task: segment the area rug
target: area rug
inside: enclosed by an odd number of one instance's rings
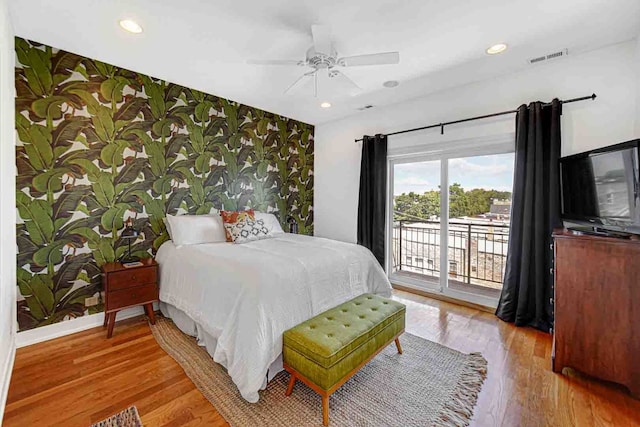
[[[94,424],[90,427],[142,427],[143,425],[140,419],[136,406],[132,406],[104,420]]]
[[[330,426],[467,426],[470,422],[477,399],[486,375],[487,363],[480,353],[465,354],[405,332],[400,338],[404,354],[398,354],[394,345],[387,347],[330,397]],[[321,397],[298,380],[291,396],[284,396],[290,374],[282,371],[260,393],[259,403],[251,404],[244,400],[223,367],[215,363],[203,347],[198,346],[195,339],[184,334],[170,320],[160,317],[152,328],[153,334],[160,346],[180,364],[189,378],[231,426],[322,426]]]

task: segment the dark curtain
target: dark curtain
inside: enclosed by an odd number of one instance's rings
[[[358,211],[357,242],[371,250],[383,268],[385,261],[385,235],[387,177],[387,136],[378,134],[374,137],[363,136],[361,166]]]
[[[549,106],[538,102],[519,106],[516,119],[516,145],[514,186],[512,200],[511,225],[503,288],[496,314],[502,320],[514,323],[518,326],[530,326],[549,332],[553,324],[553,277],[552,273],[553,253],[551,248],[553,228],[561,227],[560,212],[559,163],[561,140],[560,122],[562,103],[555,98]]]

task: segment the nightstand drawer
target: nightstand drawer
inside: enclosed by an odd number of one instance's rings
[[[106,294],[106,309],[107,311],[126,307],[150,302],[158,299],[158,288],[156,284],[150,284],[126,289],[111,291]]]
[[[155,266],[150,267],[144,267],[134,268],[127,272],[127,270],[109,273],[108,284],[109,291],[134,287],[146,284],[157,283],[157,270]]]

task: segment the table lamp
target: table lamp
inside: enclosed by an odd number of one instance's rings
[[[124,229],[121,233],[121,239],[124,239],[128,241],[128,252],[120,258],[120,263],[127,263],[139,261],[139,258],[131,255],[131,249],[132,241],[136,240],[139,235],[138,231],[134,229],[131,223],[131,218],[129,218],[126,223],[126,227]]]

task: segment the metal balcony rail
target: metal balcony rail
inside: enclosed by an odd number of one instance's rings
[[[459,282],[500,289],[503,280],[508,246],[509,226],[502,224],[489,224],[482,222],[459,222],[453,221],[449,223],[448,238],[448,272],[449,278]],[[418,220],[401,220],[394,222],[393,233],[393,267],[395,272],[404,272],[429,276],[440,276],[440,221]]]

